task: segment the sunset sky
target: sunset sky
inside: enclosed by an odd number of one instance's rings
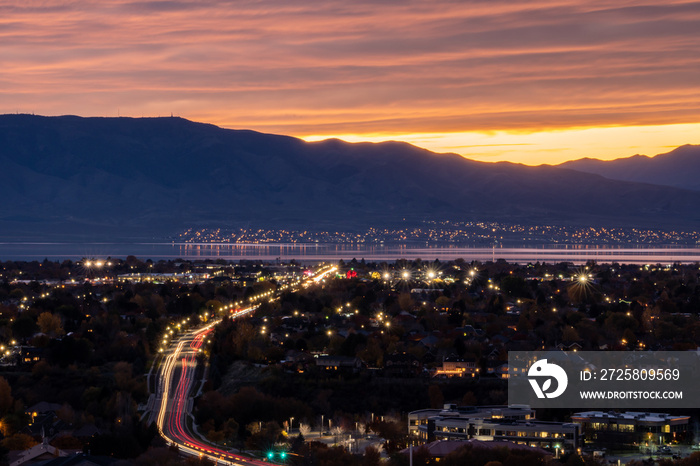
[[[0,2],[0,113],[73,114],[84,116],[177,116],[230,128],[249,129],[313,139],[336,137],[352,141],[404,140],[438,152],[456,152],[473,159],[488,161],[507,160],[526,164],[555,163],[586,156],[606,159],[641,154],[653,155],[687,143],[700,144],[700,2],[627,0],[439,1],[250,1],[4,0]]]

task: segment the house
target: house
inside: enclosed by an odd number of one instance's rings
[[[338,356],[318,356],[316,359],[316,367],[326,371],[353,373],[359,372],[363,365],[362,361],[358,357]]]
[[[400,353],[394,353],[389,355],[385,355],[384,360],[384,374],[389,377],[414,377],[421,374],[423,366],[420,360],[416,356],[405,352]]]
[[[71,425],[59,419],[53,411],[49,411],[32,417],[32,423],[22,430],[33,437],[46,437],[50,439],[59,434],[69,434],[72,430]]]
[[[44,359],[44,348],[40,348],[29,346],[21,346],[20,349],[19,362],[22,364],[33,364],[43,359]]]
[[[435,346],[440,340],[440,338],[434,334],[431,334],[420,340],[420,344],[421,344],[427,348],[431,348]]]
[[[117,461],[117,459],[111,457],[87,455],[81,453],[70,456],[56,458],[45,463],[41,466],[109,466]]]
[[[285,359],[281,363],[283,368],[288,371],[303,373],[310,364],[314,364],[314,358],[309,353],[296,350],[288,350],[285,355]]]
[[[487,374],[496,376],[498,378],[505,379],[509,378],[509,367],[508,363],[503,361],[499,361],[489,360],[487,363]]]
[[[64,457],[70,454],[47,443],[49,439],[45,438],[43,442],[23,451],[17,452],[11,452],[8,456],[8,461],[10,466],[16,466],[38,464],[59,457]]]
[[[73,431],[72,435],[76,438],[83,441],[87,441],[95,436],[104,433],[93,424],[86,424]]]
[[[54,413],[61,409],[63,405],[56,403],[51,403],[43,401],[35,404],[25,410],[25,414],[32,418],[32,423],[36,417],[40,415],[50,413]]]
[[[558,344],[557,343],[556,348],[562,351],[574,351],[574,352],[582,350],[582,345],[577,342],[562,342]]]
[[[472,358],[460,358],[452,356],[443,360],[442,366],[436,369],[432,377],[457,377],[462,378],[475,377],[479,374],[479,369],[477,366],[476,360]]]

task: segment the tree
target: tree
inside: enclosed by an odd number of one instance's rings
[[[414,306],[414,302],[412,296],[408,293],[403,293],[399,296],[398,301],[398,303],[402,310],[407,311],[408,311],[412,310]]]
[[[276,443],[282,431],[278,423],[274,421],[262,423],[255,422],[248,425],[247,428],[253,434],[246,439],[246,449],[262,450]]]
[[[501,290],[506,294],[510,296],[516,297],[529,298],[531,294],[530,290],[524,278],[514,275],[508,275],[503,278],[500,283]]]
[[[365,449],[361,465],[364,466],[379,466],[381,461],[381,455],[378,449],[371,445],[368,445]]]
[[[11,388],[8,382],[4,377],[0,377],[0,415],[4,416],[6,414],[11,410],[14,404],[14,401],[11,394]]]
[[[223,442],[228,445],[232,444],[236,441],[238,437],[239,425],[233,418],[229,418],[223,425],[222,430],[223,438],[224,436]]]
[[[441,389],[438,385],[433,384],[429,386],[428,393],[431,408],[435,409],[443,407],[444,402],[444,396]]]
[[[114,365],[114,376],[116,385],[118,390],[130,392],[132,390],[135,383],[132,376],[132,365],[127,362],[121,361]]]
[[[450,300],[448,297],[444,296],[439,296],[435,301],[437,308],[441,310],[447,310],[450,304]]]
[[[223,309],[223,305],[220,301],[212,299],[212,300],[207,301],[205,304],[206,309],[209,311],[209,315],[213,316],[214,315],[218,312]]]
[[[81,450],[83,447],[83,442],[76,438],[71,435],[67,435],[58,437],[51,441],[51,445],[62,450],[68,450],[66,449],[77,450]]]
[[[20,431],[22,429],[28,424],[28,416],[20,410],[19,411],[15,410],[15,411],[3,417],[0,421],[0,431],[4,437],[9,437]]]
[[[44,312],[39,315],[37,321],[38,325],[41,332],[53,338],[59,337],[65,334],[63,329],[60,317],[49,312]]]
[[[585,466],[585,462],[582,457],[576,454],[571,454],[573,455],[570,455],[565,464],[568,466]]]
[[[36,323],[32,317],[26,314],[22,314],[21,316],[16,319],[12,325],[12,330],[14,335],[18,338],[26,339],[32,336],[36,332],[37,328]]]
[[[360,435],[364,436],[367,431],[367,425],[363,423],[359,423],[358,426],[358,430],[360,434]]]
[[[344,429],[341,426],[337,425],[332,428],[331,433],[335,438],[335,443],[338,443],[338,437],[342,435],[344,433]]]
[[[26,450],[38,444],[38,443],[34,438],[27,434],[17,433],[0,441],[0,445],[7,450],[13,451],[14,450]]]
[[[465,406],[473,406],[477,405],[477,399],[473,391],[467,391],[464,395],[462,399],[462,405]]]
[[[309,424],[301,423],[300,422],[299,429],[299,433],[305,438],[307,438],[311,431],[311,428]]]
[[[578,333],[574,327],[572,326],[568,326],[563,329],[562,334],[562,340],[568,342],[572,342],[579,341],[580,337]]]

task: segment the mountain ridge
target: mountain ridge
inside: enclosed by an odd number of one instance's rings
[[[163,238],[189,227],[235,227],[246,225],[285,228],[356,230],[370,226],[405,225],[419,226],[426,220],[497,221],[508,223],[659,227],[668,225],[694,228],[700,224],[699,192],[646,184],[615,181],[563,167],[531,167],[509,163],[493,164],[466,159],[456,154],[439,154],[399,141],[379,143],[349,143],[338,140],[307,142],[293,137],[227,129],[174,117],[137,119],[123,118],[44,117],[27,115],[0,115],[0,166],[4,167],[6,181],[0,184],[0,238]]]
[[[652,156],[640,155],[640,154],[608,161],[592,158],[584,158],[562,163],[556,166],[562,168],[568,168],[583,172],[597,174],[610,179],[648,183],[685,189],[700,191],[700,149],[700,145],[687,144],[678,147],[669,152]]]

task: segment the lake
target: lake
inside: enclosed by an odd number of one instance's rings
[[[364,259],[368,261],[390,261],[419,258],[425,261],[439,260],[444,261],[461,258],[467,261],[491,261],[503,259],[509,262],[525,263],[532,262],[564,262],[583,263],[592,260],[602,263],[610,262],[649,264],[689,263],[700,262],[700,248],[672,246],[638,247],[588,246],[512,247],[466,247],[447,244],[437,245],[396,244],[388,245],[303,243],[275,244],[178,243],[68,243],[6,242],[0,244],[0,260],[44,260],[60,261],[65,259],[98,258],[123,258],[130,255],[153,260],[181,258],[191,260],[205,259],[283,261],[294,259],[304,261]]]

